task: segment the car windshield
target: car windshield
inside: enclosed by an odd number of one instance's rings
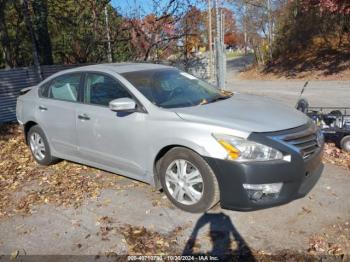
[[[174,69],[155,69],[151,70],[147,70],[123,73],[122,76],[124,77],[140,91],[144,96],[154,104],[160,107],[167,108],[187,107],[205,104],[214,102],[231,97],[232,93],[219,90],[208,83],[197,78],[187,73]]]

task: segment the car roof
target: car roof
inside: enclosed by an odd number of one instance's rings
[[[173,68],[174,67],[164,65],[148,63],[107,63],[105,64],[100,64],[77,67],[71,69],[60,71],[59,73],[77,72],[84,71],[102,71],[104,70],[113,71],[120,74],[130,72],[141,71],[145,70]]]

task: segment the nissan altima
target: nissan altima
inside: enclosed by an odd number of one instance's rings
[[[130,64],[123,63],[85,66],[56,73],[36,86],[23,90],[17,101],[17,120],[23,127],[25,138],[35,160],[42,165],[54,164],[62,158],[95,167],[148,183],[164,192],[174,205],[188,212],[204,212],[219,202],[223,208],[237,210],[254,210],[283,204],[304,196],[313,188],[323,171],[322,159],[323,138],[321,133],[307,116],[272,99],[223,91],[189,74],[169,66],[150,64]]]

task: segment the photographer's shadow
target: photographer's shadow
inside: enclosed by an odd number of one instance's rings
[[[234,226],[231,221],[230,217],[221,212],[222,213],[204,213],[198,220],[184,248],[183,255],[207,255],[216,256],[222,258],[231,258],[241,260],[255,261],[254,257],[249,247]],[[209,235],[212,245],[211,251],[207,252],[203,252],[197,253],[194,251],[197,238],[198,238],[199,230],[207,224],[209,224]]]

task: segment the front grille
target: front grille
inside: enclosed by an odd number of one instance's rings
[[[298,133],[290,134],[286,135],[282,137],[282,140],[289,145],[294,148],[298,150],[304,159],[308,158],[309,157],[318,150],[319,146],[319,144],[317,138],[317,129],[312,127]]]

